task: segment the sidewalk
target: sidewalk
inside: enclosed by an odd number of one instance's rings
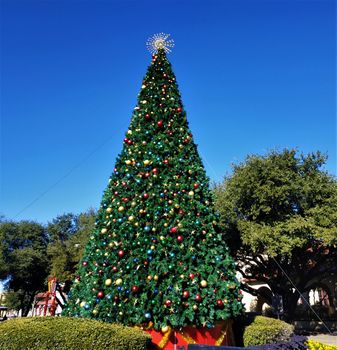
[[[337,335],[321,334],[317,334],[319,335],[312,335],[308,336],[308,339],[321,342],[322,343],[330,345],[333,345],[337,347]]]

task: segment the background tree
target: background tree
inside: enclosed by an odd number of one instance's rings
[[[45,228],[41,225],[35,222],[29,221],[14,222],[8,221],[1,221],[0,226],[0,280],[7,280],[6,289],[15,293],[22,311],[22,315],[26,316],[28,313],[36,293],[45,288],[45,284],[48,271],[48,262],[46,252],[48,239]]]
[[[74,279],[78,264],[82,257],[85,246],[88,240],[89,234],[93,230],[95,221],[95,211],[90,208],[87,212],[76,215],[70,213],[58,217],[47,226],[47,231],[51,238],[51,242],[48,246],[48,256],[50,263],[50,276],[56,276],[60,282],[68,282],[68,283]]]
[[[336,272],[337,266],[337,190],[336,179],[321,169],[327,158],[319,152],[298,156],[295,150],[285,150],[281,152],[274,151],[265,156],[250,156],[241,164],[234,166],[232,175],[226,177],[223,183],[216,186],[214,190],[216,207],[221,215],[221,223],[225,230],[227,240],[238,263],[238,268],[243,277],[256,279],[269,285],[273,294],[282,296],[286,320],[292,320],[299,294],[294,287],[302,293],[308,289],[310,280],[318,276],[323,277]],[[243,289],[255,295],[259,292],[244,283]],[[270,294],[262,295],[271,304]],[[289,276],[293,284],[286,277]]]

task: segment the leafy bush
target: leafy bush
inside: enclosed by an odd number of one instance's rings
[[[310,340],[306,342],[308,343],[307,344],[308,350],[337,350],[337,346],[329,345],[321,343],[317,341]]]
[[[246,327],[243,337],[245,347],[246,346],[257,345],[261,345],[273,343],[281,343],[289,341],[293,332],[293,326],[283,321],[275,319],[262,316],[256,316],[254,320],[250,325]]]
[[[54,349],[61,350],[99,350],[103,349],[110,350],[145,350],[151,338],[149,335],[137,329],[114,324],[110,324],[87,319],[60,317],[37,317],[33,318],[20,318],[6,321],[0,323],[0,350],[31,350],[35,349],[44,350],[50,350]]]

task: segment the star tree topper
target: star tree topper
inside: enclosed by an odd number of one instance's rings
[[[171,48],[175,47],[174,46],[174,41],[173,39],[167,40],[169,38],[170,34],[161,33],[157,33],[150,37],[147,41],[146,45],[151,54],[156,54],[160,48],[161,49],[162,49],[167,53],[171,52]]]

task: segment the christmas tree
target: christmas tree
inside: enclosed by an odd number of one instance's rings
[[[160,34],[153,37],[147,45],[155,51],[143,82],[129,128],[126,133],[122,151],[116,160],[115,168],[105,191],[97,217],[96,226],[91,235],[65,310],[64,315],[86,317],[129,325],[139,325],[151,322],[154,328],[160,330],[168,326],[177,328],[187,325],[214,327],[215,321],[228,319],[241,313],[242,307],[238,284],[235,275],[235,267],[223,237],[217,226],[218,220],[213,208],[208,179],[188,125],[175,76],[166,54],[172,44],[167,35]]]

